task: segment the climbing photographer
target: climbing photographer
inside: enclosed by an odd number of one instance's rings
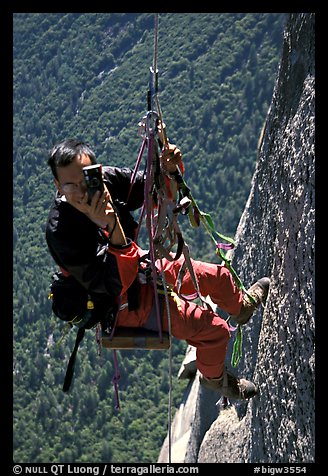
[[[86,328],[91,327],[101,320],[103,331],[114,326],[153,329],[155,285],[154,279],[149,279],[149,255],[137,245],[135,239],[138,226],[131,213],[142,207],[145,199],[145,184],[146,178],[142,172],[137,172],[132,180],[133,170],[124,167],[102,166],[103,188],[90,196],[85,175],[90,167],[97,164],[96,156],[88,143],[75,139],[69,139],[56,144],[49,153],[48,164],[51,168],[56,189],[56,195],[50,211],[46,227],[46,238],[49,250],[62,275],[62,280],[69,279],[78,285],[87,295],[87,302],[95,306],[97,318],[87,323]],[[246,324],[259,304],[265,302],[269,287],[269,278],[261,278],[245,294],[236,286],[229,270],[225,265],[190,260],[192,268],[184,266],[185,261],[182,255],[178,257],[163,257],[152,264],[162,269],[169,289],[169,310],[162,306],[161,323],[164,332],[171,330],[172,336],[185,340],[196,348],[196,363],[201,375],[201,383],[227,397],[237,399],[247,399],[256,395],[258,390],[255,384],[245,379],[236,377],[226,371],[224,363],[230,334],[227,322],[212,310],[188,300],[183,296],[195,294],[195,276],[202,296],[209,296],[214,303],[229,314],[237,324]],[[172,187],[183,167],[181,150],[169,143],[161,149],[159,160],[164,179],[165,193],[171,194],[178,187]],[[168,311],[170,315],[171,327],[168,321]]]

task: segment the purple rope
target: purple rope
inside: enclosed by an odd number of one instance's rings
[[[127,199],[126,201],[128,202],[133,186],[135,182],[136,176],[139,169],[140,164],[145,148],[147,140],[148,139],[144,138],[139,153],[132,175],[131,175],[129,192],[128,193]]]
[[[155,263],[155,250],[153,240],[153,218],[154,220],[152,205],[151,203],[152,171],[153,173],[152,164],[154,148],[154,139],[153,134],[150,134],[148,145],[147,167],[145,193],[146,215],[146,225],[149,237],[149,247],[151,267],[154,288],[154,292],[156,315],[159,333],[159,338],[161,343],[163,341],[161,321],[159,300],[156,283],[157,281],[157,273]]]
[[[138,225],[135,234],[135,242],[137,243],[138,238],[142,223],[145,211],[145,204],[143,204],[141,213],[140,214]]]
[[[113,352],[113,356],[115,372],[112,382],[114,386],[116,401],[115,409],[118,410],[120,410],[120,405],[118,387],[118,382],[120,379],[120,375],[116,351],[114,348]]]
[[[229,250],[234,248],[234,245],[233,244],[217,243],[217,248],[220,249]]]

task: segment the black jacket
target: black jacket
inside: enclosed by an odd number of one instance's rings
[[[114,302],[119,295],[122,288],[115,256],[107,252],[107,238],[102,229],[68,203],[61,200],[61,196],[57,193],[52,207],[50,211],[46,227],[46,238],[50,253],[57,264],[66,270],[73,276],[91,293],[104,293]],[[126,202],[130,187],[131,169],[103,166],[104,181],[108,188],[118,212],[122,226],[127,237],[133,240],[137,224],[130,212],[141,207],[144,200],[144,177],[142,172],[138,172],[128,202]]]

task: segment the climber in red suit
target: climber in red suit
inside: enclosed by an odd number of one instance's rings
[[[112,301],[114,307],[120,302],[116,315],[117,326],[134,327],[147,327],[153,306],[154,291],[150,283],[138,282],[138,272],[143,265],[139,258],[146,253],[133,241],[137,225],[130,212],[141,207],[144,200],[144,175],[138,172],[133,188],[129,195],[131,170],[126,168],[103,167],[104,192],[95,194],[90,203],[83,175],[82,168],[96,163],[96,157],[89,145],[79,140],[69,139],[54,146],[50,153],[48,161],[52,171],[57,192],[53,205],[50,211],[46,229],[46,237],[50,253],[57,264],[71,275],[91,293],[104,296]],[[201,375],[201,384],[231,398],[246,399],[253,397],[258,391],[254,383],[242,378],[238,378],[225,370],[224,365],[228,341],[230,336],[228,324],[218,314],[180,297],[178,302],[169,296],[172,336],[185,340],[197,349],[196,362]],[[204,296],[209,295],[213,302],[229,313],[236,323],[245,324],[259,305],[265,301],[269,287],[269,278],[261,278],[248,291],[254,301],[236,287],[229,271],[225,266],[197,261],[191,261],[199,283],[200,293]],[[162,150],[161,165],[166,174],[174,174],[177,164],[181,164],[182,154],[175,145],[169,144]],[[176,261],[162,260],[166,282],[177,292],[177,277],[183,257]],[[188,270],[185,271],[180,290],[180,294],[193,294],[195,290]],[[168,331],[167,314],[164,306],[162,329]],[[139,304],[130,306],[130,301]]]

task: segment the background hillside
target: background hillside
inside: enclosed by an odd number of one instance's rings
[[[13,145],[14,203],[14,461],[22,462],[155,462],[167,430],[168,361],[165,352],[120,352],[122,410],[118,414],[114,408],[114,394],[111,383],[113,369],[111,353],[104,350],[99,358],[93,331],[89,332],[79,352],[73,389],[68,396],[61,389],[68,357],[74,344],[74,330],[59,344],[62,326],[52,316],[47,294],[50,278],[55,266],[47,252],[44,236],[45,221],[54,193],[51,176],[46,164],[47,152],[56,141],[75,135],[90,142],[102,163],[134,166],[142,140],[137,135],[137,124],[145,113],[149,68],[152,63],[154,18],[152,14],[15,13],[14,18],[14,141]],[[233,236],[248,195],[256,160],[257,141],[270,103],[280,57],[285,13],[164,14],[160,15],[159,56],[158,60],[160,99],[169,138],[183,150],[186,169],[186,179],[201,209],[210,213],[219,232]],[[185,222],[184,231],[194,257],[215,260],[213,245],[201,230],[191,230]],[[178,367],[185,348],[184,343],[174,341],[174,373]],[[180,401],[183,387],[174,380],[174,404]]]

